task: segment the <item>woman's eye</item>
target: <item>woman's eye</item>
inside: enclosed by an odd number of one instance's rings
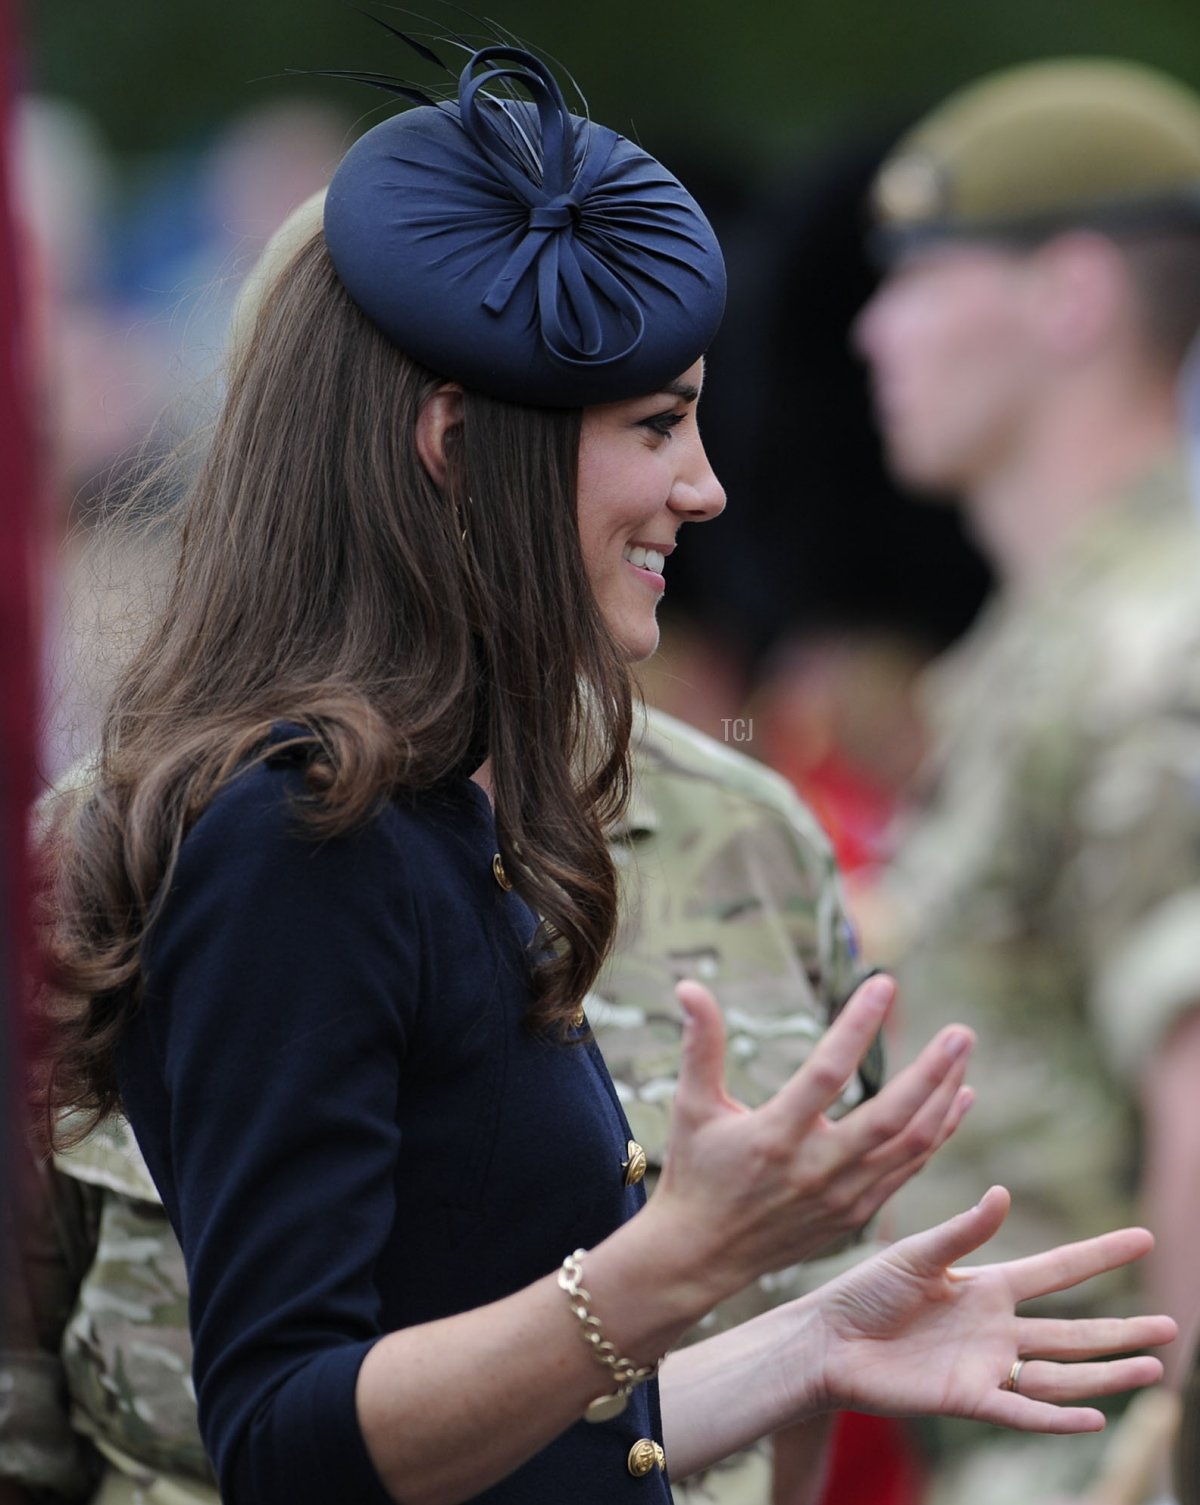
[[[655,414],[640,421],[639,426],[646,428],[658,435],[666,437],[685,419],[686,415],[681,413],[671,411]]]

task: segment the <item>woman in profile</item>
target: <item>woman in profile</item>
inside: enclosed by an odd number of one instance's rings
[[[1171,1338],[1168,1318],[1048,1324],[1015,1317],[1015,1302],[1136,1258],[1150,1236],[1132,1229],[1011,1266],[949,1270],[1000,1226],[1004,1192],[808,1297],[659,1363],[672,1344],[720,1299],[858,1225],[944,1141],[966,1109],[967,1032],[950,1027],[873,1101],[835,1124],[823,1114],[879,1029],[893,990],[880,978],[859,990],[801,1072],[765,1107],[748,1113],[724,1093],[720,1012],[702,987],[681,984],[685,1036],[671,1153],[650,1204],[631,1173],[628,1125],[579,1006],[613,938],[617,889],[604,835],[627,793],[631,664],[653,652],[666,564],[684,524],[711,520],[725,503],[695,427],[704,356],[723,309],[724,271],[713,233],[684,187],[630,141],[568,112],[552,75],[529,53],[491,47],[468,59],[455,103],[423,103],[364,136],[334,175],[323,223],[273,283],[238,354],[209,453],[184,502],[174,585],[164,611],[111,705],[93,794],[57,831],[54,962],[69,1008],[55,1067],[55,1102],[98,1116],[122,1104],[187,1255],[201,1425],[228,1505],[489,1501],[529,1505],[669,1499],[668,1481],[824,1407],[939,1411],[1054,1432],[1101,1426],[1100,1413],[1055,1403],[1152,1381],[1157,1360],[1062,1363]]]

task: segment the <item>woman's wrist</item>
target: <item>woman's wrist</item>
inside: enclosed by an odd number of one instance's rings
[[[661,1386],[665,1441],[673,1473],[680,1478],[705,1467],[761,1438],[808,1420],[827,1409],[824,1388],[814,1381],[814,1370],[820,1363],[821,1326],[810,1297],[806,1297],[771,1310],[710,1338],[672,1353],[662,1369]]]
[[[746,1366],[754,1368],[764,1409],[764,1435],[810,1419],[834,1408],[827,1372],[827,1331],[821,1317],[819,1298],[813,1292],[761,1314],[735,1331],[754,1348]]]
[[[651,1201],[645,1209],[586,1254],[586,1281],[596,1315],[602,1320],[607,1338],[624,1354],[641,1366],[652,1365],[721,1300],[736,1288],[723,1281],[675,1220]]]
[[[662,1356],[652,1364],[640,1365],[621,1353],[606,1335],[603,1322],[592,1308],[592,1295],[583,1284],[584,1276],[583,1261],[588,1252],[581,1248],[565,1257],[557,1277],[557,1285],[567,1295],[571,1312],[578,1324],[577,1331],[589,1350],[593,1359],[605,1370],[611,1391],[592,1400],[585,1413],[585,1419],[593,1422],[604,1421],[622,1413],[633,1389],[655,1376],[662,1362]]]
[[[643,1211],[585,1256],[585,1276],[593,1310],[603,1323],[605,1335],[622,1355],[641,1366],[652,1366],[722,1300],[745,1286],[690,1237],[685,1223],[653,1199]],[[691,1358],[703,1349],[707,1355],[694,1375],[706,1373],[710,1361],[720,1369],[719,1386],[728,1398],[748,1386],[747,1413],[741,1424],[759,1437],[832,1408],[833,1387],[828,1374],[828,1332],[814,1294],[785,1304],[672,1358],[671,1374],[692,1370]]]
[[[767,1363],[774,1365],[775,1383],[781,1398],[780,1405],[787,1416],[779,1425],[789,1425],[839,1409],[835,1382],[830,1371],[831,1352],[829,1331],[822,1312],[822,1297],[819,1289],[787,1303],[763,1315],[775,1322]]]

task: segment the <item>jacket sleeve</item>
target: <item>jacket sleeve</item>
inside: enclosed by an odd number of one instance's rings
[[[207,811],[185,842],[175,877],[145,949],[145,1004],[122,1050],[122,1088],[131,1121],[181,1238],[188,1266],[200,1423],[226,1505],[388,1503],[358,1428],[354,1398],[358,1367],[383,1330],[373,1269],[396,1216],[393,1172],[399,1147],[398,1091],[419,970],[413,897],[403,881],[404,853],[390,814],[352,833],[318,842],[301,831],[286,792],[296,781],[268,767],[239,778]]]

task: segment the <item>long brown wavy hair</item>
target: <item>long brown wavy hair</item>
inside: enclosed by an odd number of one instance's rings
[[[627,797],[631,698],[629,671],[595,604],[582,561],[576,513],[580,411],[533,409],[465,393],[461,425],[450,431],[445,486],[436,487],[418,458],[413,432],[422,402],[442,383],[376,332],[342,290],[319,233],[303,245],[272,285],[230,371],[227,397],[202,465],[181,507],[177,562],[164,610],[117,687],[105,725],[94,784],[84,802],[50,834],[49,952],[58,1021],[45,1090],[52,1115],[71,1107],[74,1138],[118,1105],[114,1049],[139,1000],[141,946],[189,828],[234,773],[265,753],[273,723],[298,722],[310,747],[306,815],[315,836],[343,832],[369,817],[399,790],[425,788],[490,756],[496,821],[505,869],[541,921],[530,1025],[563,1029],[601,966],[616,924],[616,880],[603,833]]]

